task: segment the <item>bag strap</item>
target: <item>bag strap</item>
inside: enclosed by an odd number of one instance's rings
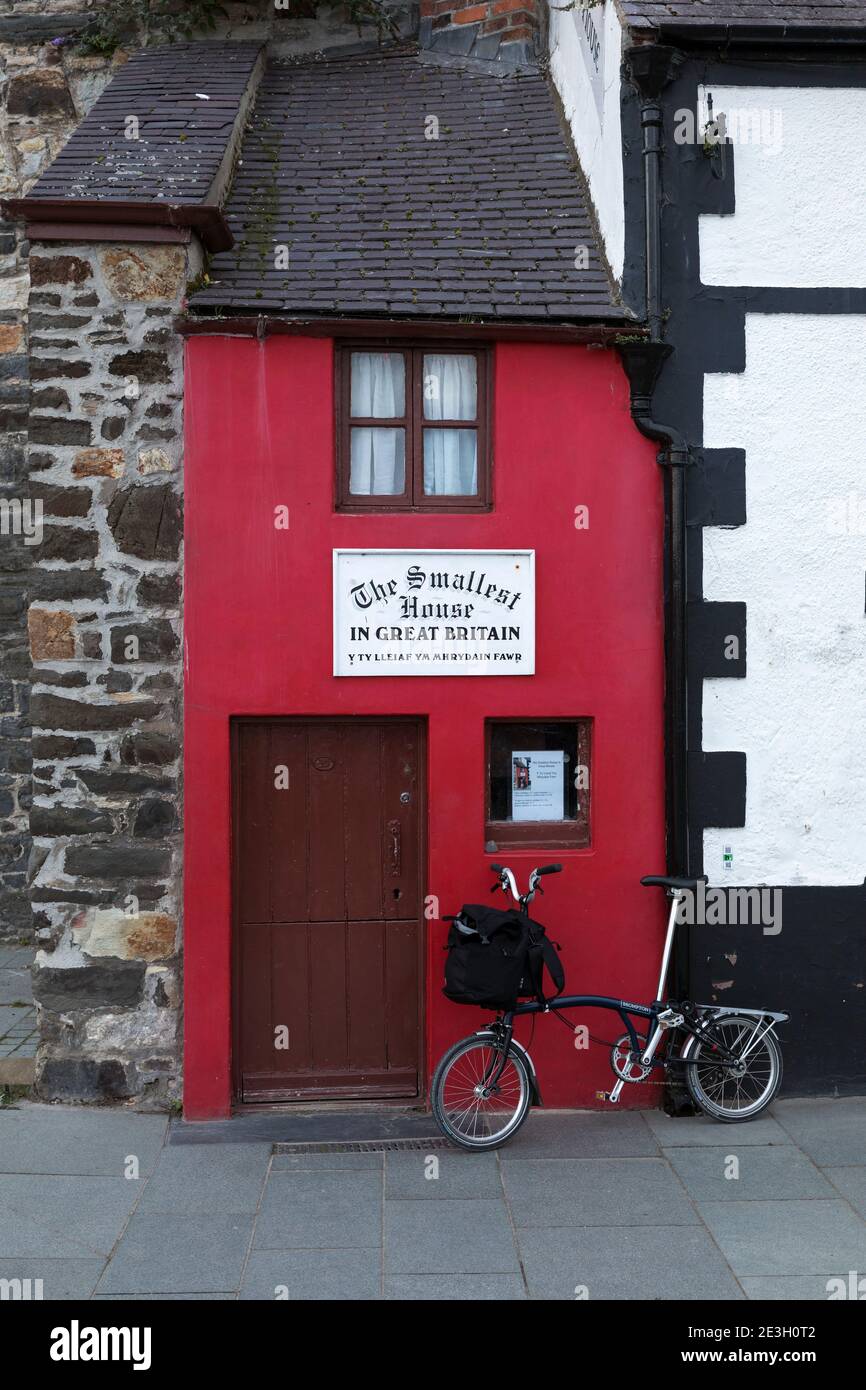
[[[563,991],[565,983],[565,975],[555,947],[540,924],[533,924],[530,928],[530,943],[528,953],[528,963],[533,992],[538,1003],[544,1005],[546,1001],[543,972],[546,964],[556,990],[549,998],[555,998]]]
[[[542,937],[541,946],[544,960],[555,986],[555,997],[562,993],[565,986],[565,975],[556,946],[546,935]]]

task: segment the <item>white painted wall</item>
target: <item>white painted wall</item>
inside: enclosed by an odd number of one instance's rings
[[[602,39],[601,76],[596,85],[591,78],[587,62],[587,49],[578,8],[567,10],[550,5],[549,20],[549,50],[551,75],[561,99],[581,165],[589,185],[609,263],[617,279],[621,279],[624,259],[624,202],[620,107],[621,66],[623,31],[613,0],[605,0],[602,4],[593,6],[590,13]]]
[[[747,369],[741,374],[705,377],[704,440],[706,447],[738,447],[746,449],[747,524],[737,529],[704,529],[704,590],[707,601],[739,600],[747,602],[747,677],[703,682],[703,747],[705,751],[744,750],[747,755],[746,827],[704,832],[705,870],[714,883],[857,884],[866,879],[866,614],[863,607],[866,572],[866,315],[747,315],[746,324]],[[824,192],[815,178],[811,203],[794,227],[814,227]],[[754,261],[746,257],[734,283],[750,281]],[[774,243],[788,245],[789,227],[780,221]],[[721,869],[724,846],[733,848],[733,870]],[[840,199],[832,212],[843,223],[849,214]],[[851,261],[846,271],[853,284],[863,267]],[[862,203],[852,182],[846,201]],[[760,265],[767,265],[767,248],[757,247]],[[748,206],[755,189],[747,184],[744,202]]]
[[[736,208],[732,217],[704,216],[700,219],[701,278],[704,284],[780,287],[866,287],[866,139],[866,88],[753,88],[712,86],[714,112],[738,113],[735,130]]]

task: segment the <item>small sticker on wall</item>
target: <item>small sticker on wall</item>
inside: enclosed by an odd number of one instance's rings
[[[732,870],[733,866],[733,854],[731,846],[727,845],[723,847],[723,868],[726,870]]]

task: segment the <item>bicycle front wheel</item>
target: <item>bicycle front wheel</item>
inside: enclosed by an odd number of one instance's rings
[[[782,1056],[778,1041],[772,1031],[762,1031],[764,1024],[748,1016],[725,1016],[715,1020],[705,1034],[705,1039],[695,1044],[685,1068],[687,1086],[693,1100],[708,1116],[723,1122],[739,1122],[752,1119],[766,1108],[778,1092],[782,1078]],[[721,1066],[713,1043],[728,1049],[738,1061],[735,1066]]]
[[[456,1144],[468,1150],[481,1151],[495,1148],[506,1142],[520,1128],[530,1110],[532,1093],[527,1067],[519,1053],[509,1052],[500,1075],[493,1081],[502,1058],[502,1051],[490,1037],[473,1036],[458,1043],[443,1056],[434,1075],[431,1100],[433,1115],[442,1132]]]

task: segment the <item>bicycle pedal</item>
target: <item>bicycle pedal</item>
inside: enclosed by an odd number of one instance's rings
[[[595,1099],[613,1104],[617,1104],[619,1100],[619,1095],[609,1091],[597,1091],[595,1094]]]

